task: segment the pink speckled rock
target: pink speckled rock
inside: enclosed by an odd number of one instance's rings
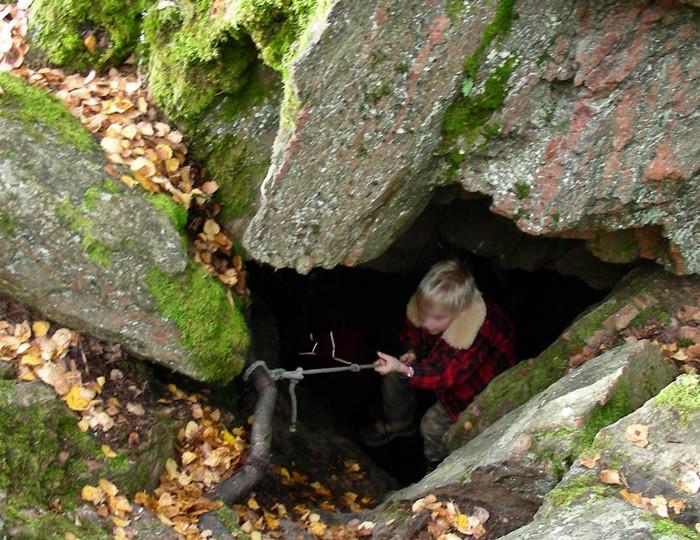
[[[490,111],[480,128],[449,141],[454,155],[463,156],[457,165],[444,151],[443,119],[463,91],[463,62],[478,50],[488,23],[494,19],[499,3],[473,3],[459,13],[446,13],[445,3],[379,0],[368,2],[338,2],[332,6],[325,21],[316,25],[313,39],[295,61],[287,85],[288,96],[297,96],[299,105],[284,112],[258,210],[243,239],[254,259],[306,272],[316,266],[354,265],[378,257],[416,218],[430,200],[434,187],[457,182],[467,191],[491,196],[491,211],[514,220],[528,234],[585,239],[592,253],[609,262],[626,262],[641,258],[653,259],[677,274],[700,273],[700,185],[697,178],[700,167],[700,83],[700,11],[674,0],[583,2],[519,0],[509,33],[491,42],[479,59],[477,77],[465,87],[470,97],[484,94],[484,83],[510,58],[513,64],[502,105]]]

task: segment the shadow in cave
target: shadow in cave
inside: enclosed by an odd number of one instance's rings
[[[391,273],[361,268],[316,269],[305,277],[291,270],[274,270],[267,266],[249,264],[249,285],[269,304],[277,320],[280,342],[280,362],[286,369],[324,367],[341,364],[331,359],[331,350],[335,347],[335,357],[349,362],[372,363],[377,350],[398,354],[398,332],[404,320],[406,302],[415,289],[424,272]],[[551,270],[503,270],[494,267],[490,260],[461,252],[460,257],[470,266],[481,291],[503,305],[512,317],[516,330],[516,346],[520,360],[535,356],[550,344],[582,310],[603,298],[607,290],[593,290],[577,278],[563,276]],[[309,376],[299,384],[299,418],[301,423],[323,423],[329,416],[336,431],[361,444],[356,432],[381,410],[380,376],[371,370],[360,372]],[[365,449],[372,459],[403,485],[419,480],[425,473],[420,434],[398,439],[383,447]],[[433,392],[419,391],[417,413],[422,414],[435,400]],[[453,251],[437,259],[456,255]],[[304,399],[305,393],[313,399]]]

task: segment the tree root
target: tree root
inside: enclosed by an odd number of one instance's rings
[[[209,498],[218,499],[229,505],[243,500],[264,476],[269,464],[272,433],[272,422],[277,400],[277,389],[275,383],[270,377],[266,370],[261,366],[251,372],[250,377],[255,387],[258,397],[254,410],[249,449],[242,466],[234,475],[219,484]],[[201,530],[211,529],[214,533],[214,538],[221,540],[227,540],[232,537],[225,526],[215,512],[209,512],[200,517],[199,521]]]

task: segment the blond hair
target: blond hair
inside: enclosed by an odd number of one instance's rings
[[[473,277],[470,272],[463,270],[456,260],[448,260],[434,264],[420,282],[416,294],[416,299],[419,306],[438,306],[452,313],[458,313],[470,304],[478,291]]]

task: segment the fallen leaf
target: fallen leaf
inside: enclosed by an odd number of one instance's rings
[[[117,457],[117,453],[112,450],[110,446],[106,444],[101,444],[101,449],[104,455],[108,458],[113,458]]]
[[[93,390],[77,385],[72,387],[66,396],[66,403],[70,409],[77,411],[84,411],[89,408],[92,400],[95,396],[95,392]]]
[[[648,439],[649,429],[648,425],[638,424],[633,424],[628,426],[624,434],[625,439],[632,444],[641,448],[646,447],[648,443]]]
[[[622,475],[617,470],[607,469],[603,469],[600,473],[599,477],[602,482],[608,484],[622,484]]]
[[[46,336],[48,331],[50,327],[50,323],[46,321],[36,321],[32,323],[32,330],[35,337],[42,337]]]
[[[591,455],[584,455],[580,456],[579,460],[581,464],[585,467],[590,469],[595,467],[601,456],[600,453],[595,453]]]

